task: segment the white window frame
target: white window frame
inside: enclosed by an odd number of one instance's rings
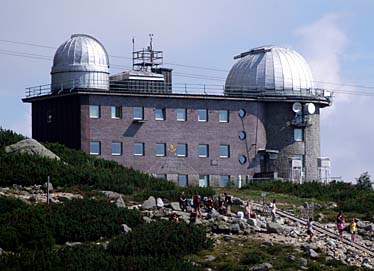
[[[176,109],[176,120],[179,121],[186,121],[187,119],[187,110],[184,108],[178,108],[180,109]],[[179,118],[178,114],[181,113],[183,112],[183,118]]]
[[[198,157],[209,157],[209,145],[207,144],[199,144],[198,147]],[[200,147],[204,147],[206,148],[205,150],[206,154],[200,154]]]
[[[158,157],[162,157],[166,156],[166,144],[164,143],[156,143],[156,156]],[[158,149],[157,147],[162,145],[163,147],[163,153],[161,154],[158,153]]]
[[[111,118],[114,119],[122,119],[122,106],[111,106]],[[117,114],[118,112],[119,113],[118,115],[120,116],[117,116]]]
[[[90,155],[100,155],[101,153],[101,142],[99,141],[90,141]],[[93,152],[91,147],[91,143],[92,145],[93,143],[97,143],[98,145],[98,152]]]
[[[123,151],[122,148],[122,142],[112,142],[112,156],[121,156]],[[113,152],[113,145],[115,144],[119,144],[120,148],[120,152],[118,153]]]
[[[219,116],[219,123],[228,123],[229,121],[229,111],[227,110],[219,110],[218,114]],[[225,118],[226,117],[223,121],[221,118],[221,114],[225,114]]]
[[[144,120],[144,107],[133,107],[133,119],[136,120]],[[136,110],[140,110],[141,114],[141,117],[136,116]]]
[[[162,121],[164,121],[166,118],[166,110],[163,108],[159,109],[161,108],[155,108],[155,112],[154,110],[155,116],[155,120]],[[158,117],[157,113],[158,113],[161,112],[161,117],[162,118]]]
[[[101,114],[100,110],[101,111],[100,105],[89,105],[89,118],[92,119],[99,119]],[[97,115],[91,114],[93,113],[92,109],[93,111],[93,108],[97,108]]]
[[[176,155],[179,157],[187,157],[188,155],[188,149],[187,144],[182,143],[178,143],[176,149]],[[178,151],[179,147],[183,145],[184,147],[184,154],[179,154]]]
[[[220,158],[229,158],[230,156],[230,145],[226,144],[220,144],[219,155]],[[227,155],[222,155],[221,150],[222,147],[227,147]]]
[[[134,143],[134,156],[144,156],[144,143],[136,142],[138,143]],[[136,150],[136,146],[138,145],[142,146],[142,151],[141,153],[137,153]]]
[[[199,175],[199,187],[208,187],[210,186],[209,181],[209,175]]]
[[[197,110],[198,122],[208,122],[208,110],[206,109],[199,109]],[[204,114],[205,112],[205,118],[201,118],[201,117],[200,113],[203,113]]]

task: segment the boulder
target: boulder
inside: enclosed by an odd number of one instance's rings
[[[357,222],[357,227],[363,229],[367,227],[368,226],[367,223],[364,222],[360,220],[360,221]]]
[[[366,226],[365,229],[367,231],[373,232],[374,230],[374,224],[370,224]]]
[[[308,263],[307,259],[303,258],[300,258],[299,261],[300,266],[307,266],[308,264]]]
[[[257,265],[249,269],[249,270],[254,271],[267,271],[272,269],[274,267],[269,263],[262,263],[264,264]]]
[[[53,191],[53,186],[51,182],[47,183],[49,182],[45,182],[42,187],[43,191],[46,192],[47,192],[47,189],[49,192]]]
[[[116,201],[116,206],[120,208],[122,208],[126,207],[126,205],[121,195]]]
[[[275,233],[279,234],[284,232],[284,228],[279,224],[278,223],[268,222],[266,226],[268,232],[271,233]]]
[[[111,200],[115,200],[119,198],[122,195],[116,192],[110,191],[99,191],[102,193],[106,196]]]
[[[154,209],[152,208],[156,207],[156,199],[152,196],[150,196],[147,200],[143,202],[142,207],[142,209],[148,210],[149,209]]]
[[[6,147],[5,148],[5,152],[10,154],[15,153],[26,153],[32,155],[36,155],[47,158],[60,160],[60,158],[55,154],[46,148],[41,144],[37,141],[33,139],[25,139],[13,144]]]
[[[131,231],[133,230],[125,224],[122,224],[121,226],[122,232],[126,234],[130,232]]]
[[[83,243],[79,242],[66,242],[65,245],[71,247],[78,246],[76,245],[80,245]]]
[[[230,231],[234,234],[238,234],[240,230],[240,225],[237,223],[233,224],[232,223]]]
[[[156,206],[159,208],[163,208],[164,207],[164,203],[161,198],[157,198]]]
[[[149,217],[144,216],[143,219],[146,223],[148,223],[152,222],[152,219]]]
[[[318,258],[320,256],[315,250],[311,249],[308,251],[308,253],[309,257],[313,259]]]
[[[212,261],[216,259],[216,257],[212,255],[206,255],[205,258],[207,261]]]
[[[181,209],[178,202],[171,202],[170,205],[173,210],[177,211],[181,211]]]
[[[257,219],[252,218],[248,218],[247,221],[248,224],[255,227],[257,226]]]

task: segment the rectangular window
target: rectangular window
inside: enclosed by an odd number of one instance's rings
[[[178,175],[178,185],[184,187],[186,187],[188,184],[188,176],[186,175]]]
[[[144,143],[135,143],[134,146],[134,155],[137,156],[144,156]]]
[[[226,158],[230,157],[230,149],[229,145],[220,145],[220,158]]]
[[[226,175],[222,175],[224,176],[220,176],[220,187],[225,187],[227,186],[229,182],[230,176]]]
[[[167,175],[165,174],[154,174],[153,176],[158,179],[165,179],[166,180],[167,179]]]
[[[144,118],[144,111],[143,107],[134,107],[133,110],[133,119],[136,120],[143,120]]]
[[[187,155],[187,144],[177,144],[176,152],[177,156],[182,157],[186,157]]]
[[[100,118],[100,106],[98,105],[90,105],[89,108],[89,117],[92,118]]]
[[[201,157],[208,157],[209,155],[209,148],[207,144],[199,144],[198,147],[198,156]]]
[[[219,122],[225,123],[229,122],[229,117],[228,110],[220,110],[219,113]]]
[[[294,141],[303,141],[303,129],[299,128],[294,128]]]
[[[157,145],[156,143],[156,156],[161,156],[159,157],[166,156],[166,144],[162,143],[158,143]]]
[[[120,106],[111,106],[111,118],[114,119],[121,119],[122,117],[122,107]]]
[[[99,141],[91,141],[90,144],[90,154],[93,155],[100,155],[101,151],[101,145]]]
[[[198,121],[201,122],[207,122],[208,120],[208,114],[206,109],[200,109],[198,110],[197,111],[198,117]]]
[[[177,119],[177,121],[186,121],[186,109],[176,109]]]
[[[165,109],[155,109],[155,120],[165,120],[166,118],[166,114]]]
[[[209,185],[209,175],[199,175],[199,186],[202,187],[208,187]]]
[[[122,143],[120,142],[112,142],[112,155],[114,156],[118,156],[122,155]]]

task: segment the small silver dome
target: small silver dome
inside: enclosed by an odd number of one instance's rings
[[[81,34],[73,34],[71,38],[62,44],[57,50],[54,56],[53,65],[51,72],[52,78],[52,90],[56,91],[76,88],[109,89],[109,57],[103,45],[97,40],[89,35]]]
[[[225,95],[240,95],[260,93],[279,94],[286,92],[288,94],[309,94],[313,89],[313,77],[309,66],[303,57],[298,53],[292,49],[275,46],[262,46],[251,50],[236,57],[234,59],[240,58],[232,67],[226,79],[225,90]]]

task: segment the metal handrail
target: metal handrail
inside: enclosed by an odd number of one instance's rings
[[[276,90],[255,88],[255,86],[236,87],[230,86],[228,93],[225,94],[225,85],[173,83],[173,85],[165,83],[157,85],[152,81],[142,81],[135,87],[131,85],[129,87],[129,82],[109,80],[81,80],[70,80],[63,82],[58,85],[47,84],[26,88],[26,98],[30,98],[43,95],[58,94],[68,92],[72,92],[73,90],[86,88],[99,89],[97,86],[103,86],[101,89],[105,89],[109,85],[109,92],[143,93],[145,92],[150,94],[165,93],[170,93],[172,88],[172,94],[206,95],[227,96],[238,96],[251,95],[259,97],[278,96],[294,96],[309,97],[326,100],[327,102],[331,102],[333,93],[324,89],[297,89],[299,90],[290,89]],[[152,84],[148,89],[145,84]]]

